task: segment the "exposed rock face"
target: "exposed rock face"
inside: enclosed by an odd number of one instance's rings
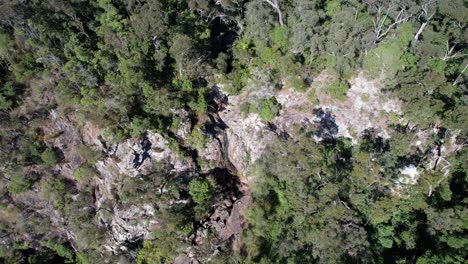
[[[353,138],[350,132],[356,136],[360,136],[362,132],[367,129],[372,128],[378,132],[378,136],[385,138],[389,137],[387,130],[387,124],[390,120],[389,113],[401,114],[399,100],[387,98],[382,91],[383,85],[380,80],[371,80],[366,78],[362,72],[355,77],[349,80],[350,88],[347,93],[347,97],[345,101],[332,100],[323,90],[330,85],[332,80],[328,80],[325,73],[320,77],[314,85],[319,92],[317,94],[320,101],[320,106],[332,112],[334,116],[339,129],[338,135],[354,139],[356,143],[357,138]]]
[[[185,139],[188,134],[190,134],[192,126],[192,123],[189,117],[189,113],[185,110],[183,109],[179,109],[181,110],[175,111],[176,116],[181,120],[181,122],[177,131],[176,134],[179,138],[184,139]]]
[[[101,140],[103,131],[101,128],[90,122],[86,122],[82,128],[81,131],[81,136],[84,143],[89,146],[93,146],[98,148],[100,149],[104,149],[103,141]]]
[[[150,132],[145,132],[141,138],[132,138],[120,143],[115,146],[114,150],[110,153],[111,157],[111,162],[116,165],[120,174],[133,177],[141,174],[145,175],[154,171],[154,162],[163,162],[163,161],[172,165],[172,172],[179,172],[189,169],[191,165],[187,163],[187,161],[182,160],[168,148],[168,141],[166,140],[159,134]]]
[[[173,264],[190,264],[194,262],[187,256],[179,256],[175,258]]]
[[[158,224],[154,214],[155,210],[152,205],[146,205],[140,208],[132,204],[129,208],[118,208],[117,206],[113,208],[113,216],[110,224],[108,225],[112,234],[112,240],[108,241],[108,245],[104,245],[110,252],[128,251],[127,245],[142,243],[143,239],[148,239],[152,238],[151,231],[153,225]]]
[[[228,216],[224,226],[215,226],[215,227],[219,234],[219,238],[222,240],[227,240],[233,236],[237,239],[243,229],[244,223],[244,212],[247,207],[251,197],[247,195],[236,201],[234,204],[230,214]]]
[[[208,116],[210,120],[202,130],[210,139],[203,149],[198,150],[198,155],[209,163],[202,165],[202,173],[210,173],[215,169],[221,168],[241,175],[240,182],[231,184],[242,185],[239,189],[244,195],[234,194],[230,197],[224,197],[222,201],[215,206],[215,211],[204,227],[197,231],[196,243],[204,244],[205,234],[210,227],[214,227],[218,241],[232,240],[237,244],[244,225],[244,211],[250,201],[249,188],[249,170],[254,163],[261,158],[268,144],[279,136],[288,137],[296,126],[313,126],[316,131],[316,141],[339,136],[352,137],[349,132],[351,130],[358,135],[367,128],[374,127],[385,136],[386,118],[382,118],[380,112],[399,112],[398,103],[381,98],[379,83],[366,80],[361,74],[351,81],[351,88],[346,101],[336,102],[320,92],[321,86],[326,86],[328,79],[317,77],[316,82],[320,104],[310,102],[304,94],[287,88],[277,91],[269,87],[264,87],[255,92],[249,92],[236,96],[226,96],[214,88],[210,104],[212,108]],[[121,192],[122,182],[129,177],[136,178],[153,173],[161,163],[165,164],[168,174],[183,175],[188,178],[199,172],[191,160],[181,157],[169,149],[169,142],[159,134],[148,131],[138,138],[130,138],[113,145],[103,139],[103,130],[90,122],[85,123],[81,130],[76,129],[70,120],[51,111],[48,123],[43,128],[47,144],[60,150],[63,154],[63,162],[55,168],[58,173],[74,181],[73,171],[86,161],[79,153],[79,146],[83,143],[105,153],[105,158],[93,164],[98,173],[91,183],[94,188],[96,219],[100,226],[104,227],[108,230],[109,238],[103,246],[109,251],[116,254],[130,251],[145,239],[151,239],[151,234],[158,222],[155,206],[151,204],[129,205],[122,203],[118,196]],[[278,116],[270,122],[263,121],[257,113],[242,114],[240,109],[243,102],[247,102],[253,93],[257,96],[275,96],[282,108]],[[185,140],[192,130],[192,123],[187,112],[183,110],[174,111],[181,123],[175,134],[180,140]],[[43,201],[34,202],[34,194],[29,196],[25,194],[16,198],[20,203],[47,208]],[[192,257],[181,257],[176,259],[176,263],[187,263],[195,261]],[[74,234],[67,234],[73,240]]]
[[[246,118],[241,118],[240,105],[248,96],[244,95],[229,97],[229,104],[224,111],[218,113],[223,122],[227,125],[225,142],[224,142],[230,162],[234,165],[239,173],[246,176],[248,166],[260,158],[264,150],[270,141],[276,136],[275,133],[269,130],[267,124],[261,120],[257,114],[253,113],[249,114]]]
[[[264,122],[257,113],[242,114],[240,106],[253,95],[249,92],[236,96],[227,97],[214,88],[210,106],[214,107],[208,115],[209,121],[202,130],[210,139],[203,149],[198,150],[198,155],[209,163],[202,165],[202,173],[214,174],[223,172],[214,178],[221,179],[226,188],[226,193],[216,205],[210,219],[198,230],[193,242],[203,244],[206,240],[206,234],[210,228],[216,229],[216,240],[221,241],[233,240],[235,246],[240,243],[240,236],[244,227],[244,212],[250,200],[249,187],[250,179],[249,170],[254,163],[261,158],[268,144],[279,136],[288,137],[296,126],[314,126],[316,133],[316,141],[339,136],[352,137],[347,130],[352,130],[358,134],[368,127],[376,128],[385,135],[386,119],[381,117],[380,112],[399,112],[398,104],[379,97],[381,88],[378,83],[369,81],[360,75],[351,81],[352,86],[348,93],[348,100],[341,102],[333,101],[325,95],[319,93],[320,104],[311,103],[304,94],[287,88],[277,91],[267,87],[255,92],[255,96],[275,96],[282,108],[278,116],[270,122]],[[54,168],[57,174],[74,181],[73,171],[86,161],[80,154],[80,145],[84,144],[104,153],[106,157],[92,164],[98,173],[89,184],[94,188],[94,207],[97,223],[108,230],[108,238],[103,246],[107,251],[117,254],[124,252],[135,252],[135,246],[140,245],[143,240],[152,238],[152,232],[158,224],[157,207],[151,203],[125,204],[120,198],[122,191],[122,183],[129,178],[137,178],[154,173],[162,163],[167,173],[173,175],[181,175],[188,179],[199,172],[191,160],[179,156],[169,148],[169,142],[159,134],[148,131],[136,138],[130,138],[116,144],[111,144],[103,138],[103,129],[87,121],[80,130],[76,128],[71,120],[52,111],[43,129],[45,142],[62,154],[63,161]],[[14,197],[15,202],[42,212],[51,216],[51,223],[62,231],[61,236],[72,240],[76,239],[75,235],[66,231],[66,221],[57,214],[50,205],[33,190]],[[192,130],[192,123],[187,112],[182,109],[174,113],[181,122],[175,134],[180,140],[185,140]],[[181,256],[176,259],[175,263],[191,263],[197,260],[191,256],[189,249],[187,256]],[[233,182],[231,173],[237,173],[243,177]],[[319,85],[321,78],[316,78]],[[233,188],[237,191],[229,193]]]
[[[56,166],[55,170],[60,172],[60,174],[70,179],[74,179],[73,174],[74,170],[80,166],[86,160],[79,154],[79,149],[81,143],[80,132],[67,118],[60,116],[53,110],[50,113],[48,122],[43,126],[44,140],[49,146],[57,149],[63,156],[63,161]]]
[[[199,155],[211,163],[204,168],[201,168],[205,171],[209,170],[212,167],[221,167],[224,162],[223,147],[221,142],[220,144],[220,139],[218,138],[211,138],[207,144],[206,144],[204,149],[202,149],[199,153]]]
[[[140,138],[131,138],[111,147],[107,157],[102,161],[97,162],[96,167],[100,175],[100,179],[96,179],[96,201],[95,205],[98,212],[98,219],[101,224],[109,229],[112,234],[112,239],[108,240],[105,246],[110,252],[117,253],[128,250],[128,245],[134,243],[139,243],[145,239],[151,238],[151,231],[153,226],[158,222],[155,213],[155,209],[150,203],[140,207],[133,205],[129,207],[118,203],[115,194],[120,192],[120,184],[125,177],[134,177],[151,173],[156,170],[155,165],[162,162],[168,164],[170,169],[167,173],[173,174],[184,173],[188,171],[194,171],[193,164],[189,161],[179,157],[169,149],[167,140],[157,133],[148,132],[144,133]],[[113,204],[112,208],[107,208],[104,204],[108,205]]]
[[[386,129],[389,118],[381,114],[393,112],[399,113],[399,103],[393,100],[389,100],[381,96],[381,84],[377,81],[367,80],[362,73],[350,81],[351,85],[345,101],[333,100],[322,91],[334,80],[328,80],[325,74],[317,77],[313,88],[318,91],[319,104],[313,103],[308,100],[306,94],[298,92],[288,88],[284,88],[276,92],[265,93],[265,88],[253,93],[249,92],[236,96],[229,96],[227,108],[219,112],[219,116],[226,125],[224,146],[227,150],[228,157],[230,161],[242,175],[246,174],[250,165],[260,158],[265,148],[274,137],[290,135],[296,125],[303,126],[313,126],[317,128],[316,140],[320,141],[324,138],[342,136],[353,139],[352,134],[357,137],[368,128],[373,128],[379,132],[379,136],[388,137]],[[282,107],[279,115],[269,124],[261,120],[257,114],[251,113],[243,118],[240,109],[242,103],[247,102],[252,95],[258,96],[264,94],[275,97]],[[203,154],[212,159],[218,159],[211,154],[216,151],[213,145],[209,145],[210,150]]]

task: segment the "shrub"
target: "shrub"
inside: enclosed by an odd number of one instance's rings
[[[196,126],[191,132],[191,133],[188,138],[188,139],[190,143],[195,149],[199,149],[199,150],[203,148],[207,142],[207,138],[202,131],[199,126]]]
[[[48,148],[42,152],[40,156],[41,158],[41,159],[45,165],[50,167],[53,166],[58,163],[60,159],[57,153],[53,150],[49,148]]]
[[[270,121],[278,115],[280,108],[280,106],[277,101],[275,97],[270,97],[269,99],[265,99],[261,100],[259,107],[259,117],[265,121]]]
[[[312,103],[314,104],[318,104],[319,102],[318,97],[317,99],[316,93],[314,88],[310,89],[307,95],[308,100]]]
[[[31,179],[30,181],[23,173],[16,172],[11,178],[10,183],[8,187],[8,191],[12,194],[17,194],[23,192],[27,190],[31,187],[32,183]]]
[[[64,258],[65,259],[65,263],[73,263],[74,261],[73,262],[74,255],[72,250],[64,245],[54,240],[49,240],[46,245],[49,248],[54,251],[59,256]]]
[[[83,144],[81,144],[79,148],[80,155],[87,160],[88,163],[93,164],[97,162],[97,160],[101,159],[103,156],[101,152],[99,151],[94,150],[90,147],[87,146]]]
[[[255,105],[249,102],[243,102],[240,106],[240,111],[243,115],[244,117],[248,115],[249,113],[256,112],[256,110]]]
[[[349,84],[344,82],[335,82],[326,89],[327,94],[331,96],[333,98],[341,101],[345,101],[347,98],[346,94],[349,88]]]
[[[298,76],[293,76],[295,77],[290,78],[286,83],[287,86],[291,87],[295,90],[299,92],[305,92],[307,87],[305,82]]]
[[[399,33],[398,37],[394,41],[381,43],[378,47],[371,51],[367,54],[364,60],[364,68],[370,73],[371,77],[378,77],[383,74],[390,79],[394,77],[404,64],[404,59],[403,57],[405,49],[411,39],[412,33],[412,27],[410,23],[405,23],[400,26]]]
[[[90,165],[86,163],[84,163],[74,171],[74,175],[76,179],[76,180],[80,181],[82,180],[91,178],[92,176],[96,174],[96,173],[93,167]]]
[[[6,82],[3,86],[0,91],[0,110],[8,110],[12,108],[14,104],[15,99],[15,95],[16,95],[14,86],[12,82]]]
[[[199,205],[203,205],[207,203],[212,197],[212,195],[208,181],[204,179],[193,179],[189,184],[189,192],[194,202]]]

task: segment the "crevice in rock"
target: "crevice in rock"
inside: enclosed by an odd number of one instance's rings
[[[150,140],[148,138],[148,133],[149,132],[145,131],[142,136],[142,138],[140,142],[142,151],[139,153],[135,151],[134,151],[133,168],[138,170],[147,158],[150,158],[150,154],[149,151],[151,150],[152,144]]]

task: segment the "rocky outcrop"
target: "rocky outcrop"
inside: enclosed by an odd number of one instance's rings
[[[127,177],[136,177],[149,174],[155,171],[158,164],[164,163],[168,169],[166,173],[171,174],[190,173],[195,171],[191,161],[180,157],[175,153],[169,149],[168,142],[159,134],[147,131],[139,138],[131,138],[124,141],[109,148],[106,159],[96,162],[95,166],[98,171],[100,176],[96,181],[96,201],[95,205],[98,212],[97,217],[100,224],[108,229],[112,235],[104,246],[108,250],[116,254],[120,252],[127,252],[132,245],[140,243],[145,239],[150,239],[152,235],[153,226],[158,223],[155,213],[155,208],[150,204],[146,204],[142,206],[120,204],[116,195],[120,193],[121,183]],[[112,205],[110,209],[108,205]]]
[[[111,238],[104,247],[109,251],[115,253],[122,252],[126,252],[136,245],[140,245],[144,240],[152,238],[151,230],[158,222],[155,217],[155,210],[153,206],[148,204],[141,207],[138,207],[134,205],[129,206],[128,208],[116,206],[113,209],[110,223],[105,223],[101,215],[100,219],[109,229],[111,234]]]
[[[226,125],[224,143],[229,161],[233,164],[239,173],[244,176],[248,176],[247,171],[250,165],[260,158],[268,143],[275,137],[275,133],[269,130],[267,124],[261,120],[257,113],[251,113],[245,118],[241,118],[243,115],[240,110],[241,103],[245,101],[248,95],[242,95],[229,97],[229,104],[224,111],[219,112],[220,117]]]
[[[250,196],[246,195],[241,198],[235,202],[231,210],[230,214],[226,217],[224,217],[224,221],[220,225],[219,221],[218,221],[212,225],[217,229],[218,235],[221,240],[227,240],[234,236],[234,240],[238,239],[243,229],[245,221],[244,220],[244,212],[247,207],[250,200]],[[215,212],[214,216],[218,217]]]
[[[62,161],[53,169],[58,172],[63,176],[71,180],[74,180],[73,172],[86,160],[80,155],[79,151],[81,143],[80,131],[75,127],[70,119],[72,117],[65,117],[58,115],[56,111],[52,110],[50,113],[48,120],[42,127],[44,135],[44,142],[57,151],[62,157]]]
[[[112,163],[117,167],[119,174],[126,175],[133,177],[142,174],[144,175],[153,172],[155,163],[164,162],[171,165],[172,169],[168,172],[178,172],[190,169],[192,165],[188,160],[185,160],[169,149],[168,141],[159,134],[147,131],[139,138],[131,138],[115,145],[108,154],[109,158],[103,161],[107,164]]]

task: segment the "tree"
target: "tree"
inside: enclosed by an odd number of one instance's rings
[[[212,195],[208,181],[201,179],[193,179],[189,184],[189,192],[194,202],[199,205],[204,205],[212,199]]]
[[[278,15],[278,21],[281,27],[282,26],[284,25],[283,21],[283,17],[281,9],[280,10],[279,0],[264,0],[262,1],[268,4],[273,8],[274,8]]]

